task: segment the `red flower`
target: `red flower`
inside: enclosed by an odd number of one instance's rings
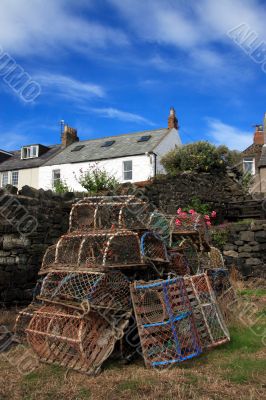
[[[182,208],[178,208],[177,213],[179,216],[182,212]]]
[[[206,224],[209,228],[211,226],[211,222],[210,221],[206,221]]]
[[[178,219],[176,219],[175,222],[176,226],[181,226],[182,224],[182,222]]]
[[[210,219],[209,215],[205,215],[204,217],[206,221],[209,221]]]
[[[192,209],[188,211],[190,212],[189,213],[193,215],[197,212],[196,211]]]
[[[217,214],[216,211],[212,211],[211,213],[211,217],[214,218],[216,218]]]

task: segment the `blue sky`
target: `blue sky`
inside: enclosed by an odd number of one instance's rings
[[[0,148],[13,150],[24,144],[36,143],[51,144],[60,142],[60,119],[77,129],[81,140],[166,126],[170,106],[175,106],[180,125],[180,132],[183,143],[199,140],[208,140],[217,144],[225,143],[232,148],[242,149],[251,144],[254,124],[261,123],[265,112],[266,76],[261,64],[256,62],[228,35],[228,31],[244,23],[255,33],[258,42],[266,42],[266,1],[248,0],[73,0],[0,0],[0,48],[11,56],[41,87],[41,94],[32,102],[25,102],[0,78]]]

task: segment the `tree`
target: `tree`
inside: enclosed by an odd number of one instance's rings
[[[216,146],[205,141],[201,141],[185,145],[181,147],[177,147],[165,155],[161,161],[167,173],[174,176],[180,172],[218,172],[225,173],[227,167],[235,164],[240,157],[240,153],[230,150],[225,146]]]
[[[88,170],[84,172],[81,170],[81,174],[78,179],[79,184],[90,193],[94,193],[95,194],[105,190],[112,190],[116,189],[119,184],[115,177],[111,175],[104,169],[101,169],[96,165],[92,167]]]

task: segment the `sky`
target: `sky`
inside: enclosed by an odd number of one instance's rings
[[[184,143],[205,139],[215,144],[225,144],[234,149],[242,150],[251,144],[255,124],[261,124],[266,110],[266,50],[260,54],[252,54],[257,47],[266,45],[266,0],[101,0],[0,0],[0,149],[13,150],[23,145],[39,143],[48,145],[60,142],[60,120],[76,128],[81,140],[152,129],[166,127],[170,107],[174,107],[179,121],[181,138]],[[25,92],[8,79],[8,73],[12,73],[12,67],[18,68],[26,74]]]

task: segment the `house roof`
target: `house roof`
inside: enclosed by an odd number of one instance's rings
[[[261,157],[259,163],[259,167],[266,167],[266,145],[264,145],[262,149]]]
[[[153,151],[161,141],[171,130],[164,128],[163,129],[143,131],[134,133],[123,134],[118,136],[111,136],[90,140],[75,142],[50,159],[44,164],[47,166],[70,163],[84,162],[89,161],[97,161],[103,159],[117,158],[121,157],[145,154],[147,152]],[[150,136],[148,140],[140,142],[138,140],[144,136]],[[102,147],[103,143],[114,141],[114,143],[106,147]],[[76,151],[74,149],[79,146],[85,146]]]
[[[252,144],[242,152],[242,154],[247,155],[251,155],[260,154],[263,146],[262,144],[256,144],[254,143]]]
[[[55,155],[62,149],[61,145],[55,145],[53,146],[48,146],[47,148],[48,150],[44,153],[39,156],[40,157],[25,159],[21,159],[21,151],[19,150],[10,152],[13,154],[9,158],[4,161],[0,163],[0,171],[20,170],[23,169],[34,168],[38,167],[42,165],[48,160]]]

